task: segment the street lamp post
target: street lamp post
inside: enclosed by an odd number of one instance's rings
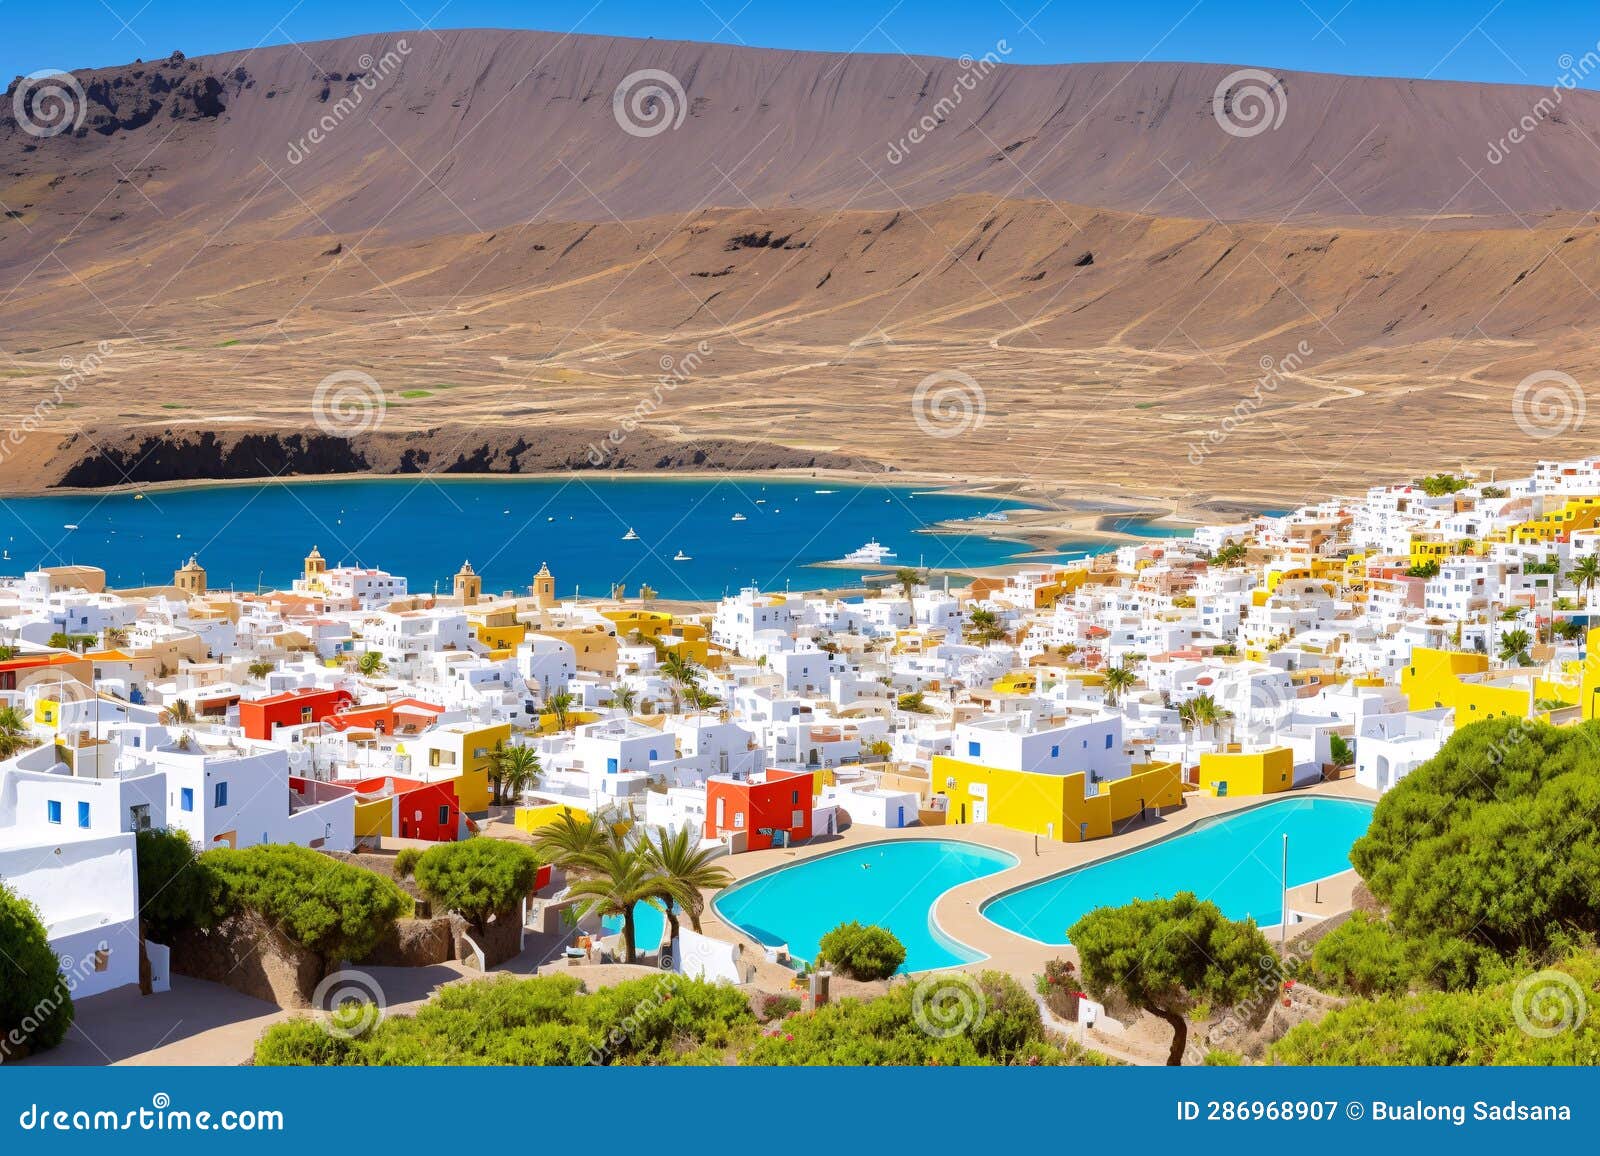
[[[1286,937],[1288,921],[1287,892],[1288,890],[1287,877],[1289,837],[1287,833],[1284,833],[1282,838],[1281,891],[1280,950],[1286,946]]]

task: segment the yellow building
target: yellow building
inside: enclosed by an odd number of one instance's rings
[[[1415,711],[1445,707],[1456,711],[1456,724],[1458,728],[1483,719],[1497,717],[1529,718],[1534,699],[1530,689],[1487,681],[1464,681],[1465,676],[1482,676],[1489,671],[1489,658],[1483,653],[1417,648],[1413,650],[1411,662],[1401,673],[1401,688],[1407,697],[1409,709]]]
[[[526,637],[528,627],[518,620],[514,602],[475,606],[468,615],[468,620],[478,640],[492,651],[514,651]]]
[[[1141,807],[1158,810],[1183,805],[1180,767],[1177,763],[1137,764],[1129,777],[1102,783],[1098,794],[1086,794],[1086,775],[1082,772],[1059,775],[1004,769],[937,755],[933,760],[932,785],[935,792],[945,794],[949,801],[948,824],[985,822],[1066,842],[1078,842],[1112,835],[1115,824],[1138,816]]]
[[[1236,797],[1278,793],[1293,788],[1294,757],[1292,748],[1280,746],[1252,752],[1203,752],[1200,759],[1198,784],[1201,791],[1219,797]]]
[[[486,812],[490,801],[489,774],[496,748],[510,739],[510,723],[487,725],[457,723],[432,728],[419,735],[409,737],[396,749],[410,758],[408,777],[430,782],[456,778],[457,795],[463,812],[474,814]]]

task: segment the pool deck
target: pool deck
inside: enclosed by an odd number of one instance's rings
[[[1350,780],[1315,785],[1279,795],[1219,799],[1197,794],[1186,795],[1186,805],[1118,835],[1081,843],[1062,843],[989,824],[913,827],[892,831],[856,824],[840,835],[791,848],[748,852],[715,861],[740,881],[773,868],[791,865],[835,851],[878,842],[926,839],[964,842],[1009,852],[1020,860],[1016,866],[952,888],[937,899],[933,915],[940,929],[948,936],[988,958],[958,968],[967,971],[998,969],[1010,973],[1032,988],[1031,977],[1041,972],[1047,960],[1072,955],[1070,946],[1041,944],[1010,932],[980,915],[981,905],[998,894],[1177,835],[1204,819],[1233,814],[1267,803],[1294,798],[1323,797],[1375,802],[1378,795]],[[1355,874],[1351,870],[1322,882],[1320,889],[1311,884],[1291,889],[1290,907],[1328,917],[1350,908]],[[707,934],[744,944],[751,938],[722,919],[710,902],[710,892],[702,923]]]

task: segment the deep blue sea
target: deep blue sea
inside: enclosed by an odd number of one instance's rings
[[[665,598],[714,598],[752,583],[769,590],[810,589],[855,583],[861,571],[814,567],[809,564],[839,558],[874,538],[897,554],[896,563],[935,566],[988,566],[1009,561],[1027,547],[977,536],[916,534],[932,523],[1019,508],[1018,503],[823,480],[635,479],[575,475],[536,479],[423,479],[413,477],[152,490],[142,500],[127,492],[0,500],[0,573],[17,575],[39,565],[86,564],[104,567],[114,587],[166,582],[192,552],[206,568],[211,586],[247,589],[287,586],[314,544],[331,564],[378,566],[409,578],[413,591],[447,590],[463,559],[472,561],[490,592],[526,588],[542,561],[549,564],[561,594],[605,595],[613,582],[626,582],[630,596],[645,581]],[[631,527],[639,540],[622,540]]]

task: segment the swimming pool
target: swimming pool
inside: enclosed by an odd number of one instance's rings
[[[716,914],[766,946],[787,944],[792,958],[815,960],[822,936],[842,922],[853,920],[887,928],[906,946],[907,956],[902,973],[950,967],[983,959],[983,955],[955,941],[935,927],[932,908],[939,896],[953,887],[1015,866],[1018,860],[1008,852],[951,840],[911,840],[870,844],[821,856],[752,877],[725,890],[712,901]]]
[[[665,932],[666,920],[662,911],[648,903],[640,902],[634,908],[635,936],[635,948],[638,953],[655,952],[660,944]],[[607,916],[601,920],[606,935],[619,935],[623,929],[623,918],[619,916]],[[688,926],[687,917],[680,915],[680,925]]]
[[[1370,803],[1326,798],[1305,798],[1275,802],[1206,822],[1169,839],[1020,888],[984,903],[980,913],[1003,928],[1039,942],[1067,944],[1066,929],[1090,909],[1167,896],[1184,889],[1215,902],[1230,919],[1254,918],[1261,927],[1281,923],[1281,868],[1283,835],[1289,835],[1288,880],[1291,888],[1349,869],[1349,847],[1367,830],[1373,809]]]

